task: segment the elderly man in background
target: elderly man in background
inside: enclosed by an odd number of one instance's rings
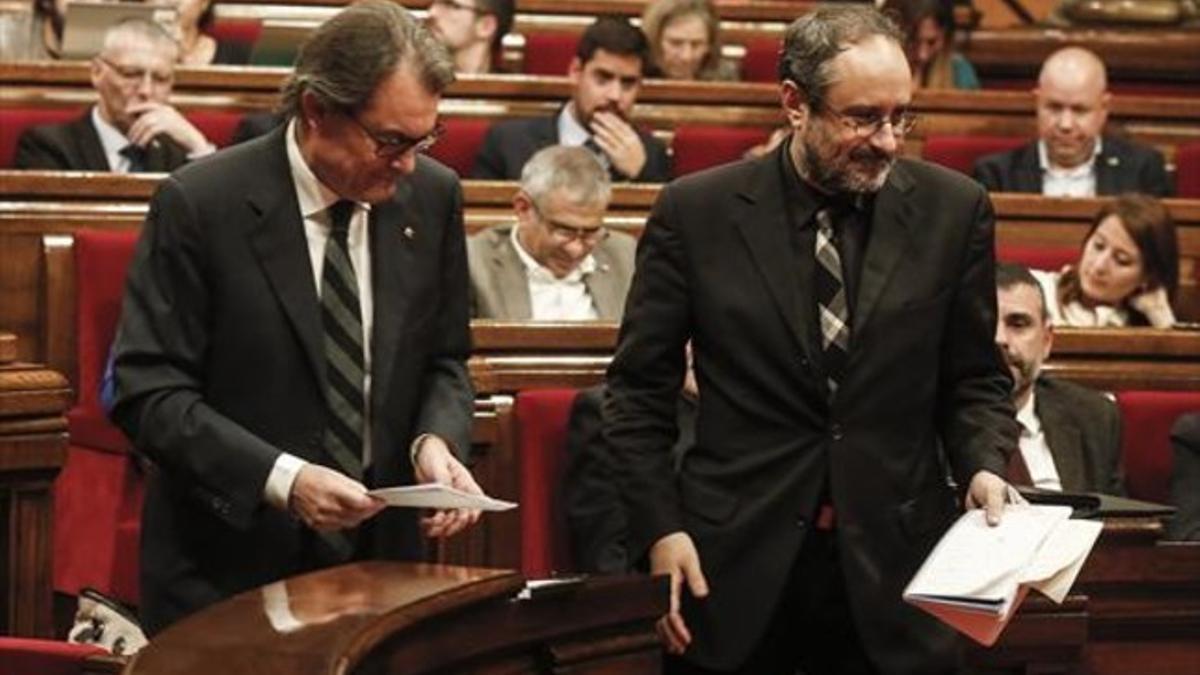
[[[1111,100],[1105,65],[1097,55],[1081,47],[1066,47],[1051,54],[1043,64],[1035,93],[1039,140],[1019,148],[983,157],[976,164],[973,175],[990,191],[1038,193],[1048,196],[1085,197],[1135,192],[1167,197],[1171,192],[1162,155],[1155,150],[1103,133]]]
[[[612,191],[607,173],[591,153],[579,147],[551,146],[536,153],[522,171],[521,187],[512,200],[517,220],[515,227],[495,227],[470,238],[468,242],[473,317],[517,321],[620,320],[633,271],[636,242],[629,234],[607,230],[603,222]]]
[[[106,33],[101,51],[91,62],[91,81],[99,100],[84,116],[69,123],[35,127],[26,131],[19,140],[13,166],[20,169],[132,172],[169,172],[191,160],[215,152],[215,147],[179,111],[168,103],[174,80],[174,70],[178,49],[172,37],[158,24],[142,20],[128,20],[116,25]]]

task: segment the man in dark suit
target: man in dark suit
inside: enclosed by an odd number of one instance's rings
[[[34,127],[24,132],[19,139],[13,166],[19,169],[131,172],[151,171],[168,172],[195,158],[212,153],[216,148],[168,102],[172,87],[178,46],[157,23],[131,19],[118,24],[106,33],[102,50],[91,62],[91,81],[98,95],[98,103],[79,119],[63,124]]]
[[[1114,136],[1102,134],[1110,103],[1105,65],[1094,53],[1080,47],[1066,47],[1050,55],[1043,64],[1035,92],[1039,140],[1011,151],[986,156],[977,162],[974,170],[975,178],[991,191],[1040,193],[1049,196],[1084,197],[1136,192],[1168,197],[1172,189],[1166,175],[1163,156],[1154,149],[1140,146]]]
[[[1171,483],[1172,501],[1178,510],[1170,522],[1168,530],[1168,537],[1175,540],[1190,541],[1200,541],[1200,411],[1183,414],[1174,424],[1171,431],[1171,439],[1174,455]]]
[[[437,100],[455,75],[445,49],[399,5],[382,0],[354,4],[322,25],[307,43],[282,95],[291,120],[283,128],[185,168],[163,182],[154,197],[131,269],[115,349],[116,403],[111,415],[152,464],[143,513],[141,609],[144,626],[151,635],[186,614],[239,592],[303,572],[355,559],[412,557],[420,553],[417,518],[408,510],[384,508],[367,488],[434,481],[478,493],[479,488],[455,454],[468,451],[473,395],[464,363],[469,351],[466,269],[460,187],[452,171],[416,154],[436,138]],[[430,537],[453,534],[478,518],[478,511],[438,511],[420,523]],[[358,68],[341,68],[353,54]]]
[[[1013,454],[1008,477],[1016,484],[1073,492],[1097,492],[1115,495],[1125,495],[1121,457],[1121,419],[1116,403],[1091,389],[1040,374],[1043,362],[1050,355],[1053,343],[1053,330],[1041,287],[1028,269],[1018,265],[1000,264],[996,273],[998,316],[995,341],[1005,358],[1014,381],[1013,402],[1021,428],[1018,453]]]
[[[1018,435],[1008,394],[1012,384],[991,338],[995,328],[992,212],[985,192],[970,180],[935,166],[898,157],[902,137],[910,128],[911,77],[900,31],[874,8],[851,4],[820,6],[788,27],[781,57],[781,96],[792,137],[769,155],[678,180],[661,192],[639,245],[638,263],[608,381],[604,430],[620,468],[631,528],[628,547],[635,560],[647,555],[651,573],[671,575],[671,609],[657,624],[673,659],[671,673],[939,673],[954,669],[959,641],[951,629],[901,601],[902,590],[962,506],[985,507],[988,522],[998,523],[1010,488],[1001,477]],[[675,393],[684,369],[683,344],[691,338],[701,397],[694,446],[677,477],[671,470]],[[965,494],[957,500],[946,473],[951,473]]]
[[[554,116],[504,121],[493,125],[486,135],[472,172],[473,179],[517,180],[526,161],[538,150],[550,145],[584,146],[593,151],[610,170],[614,181],[663,182],[670,179],[670,166],[665,145],[650,134],[633,126],[631,117],[648,57],[646,37],[623,18],[603,16],[590,26],[582,35],[568,72],[574,91],[572,98]]]

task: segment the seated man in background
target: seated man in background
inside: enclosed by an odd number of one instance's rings
[[[456,73],[484,74],[496,71],[493,60],[500,52],[500,43],[512,26],[514,10],[514,0],[434,0],[428,9],[427,24],[435,36],[448,48],[454,61]]]
[[[1172,503],[1178,510],[1170,522],[1168,529],[1168,539],[1200,542],[1200,411],[1183,414],[1174,424],[1171,431],[1171,440],[1174,452],[1171,486]]]
[[[1140,146],[1102,132],[1107,118],[1111,95],[1108,91],[1105,65],[1094,53],[1079,47],[1066,47],[1051,54],[1043,64],[1035,92],[1039,140],[1013,150],[986,156],[975,163],[974,176],[990,191],[1040,193],[1048,196],[1081,197],[1137,192],[1166,197],[1171,191],[1161,154],[1154,149]]]
[[[516,180],[525,163],[537,150],[550,145],[582,146],[593,152],[610,171],[614,180],[630,180],[640,182],[663,182],[670,179],[670,168],[665,145],[650,134],[634,127],[630,119],[638,95],[649,50],[645,36],[624,18],[601,17],[583,33],[567,74],[574,88],[573,97],[552,117],[509,120],[493,125],[484,140],[472,172],[473,179]]]
[[[470,238],[467,245],[472,297],[472,317],[516,321],[620,320],[633,272],[636,243],[631,235],[607,230],[602,222],[612,193],[608,175],[592,153],[578,147],[553,146],[538,151],[523,168],[520,189],[512,200],[517,226],[493,227]]]
[[[1011,456],[1008,479],[1015,484],[1055,490],[1123,495],[1125,491],[1121,463],[1121,420],[1115,403],[1099,393],[1063,380],[1040,376],[1042,363],[1049,356],[1053,341],[1053,330],[1040,285],[1027,268],[1018,265],[998,264],[997,269],[998,316],[996,342],[1008,365],[1014,381],[1013,402],[1020,425],[1019,452]]]
[[[19,169],[137,172],[169,172],[190,160],[213,152],[216,148],[181,113],[167,102],[172,89],[177,47],[172,37],[158,24],[141,20],[129,20],[116,25],[106,33],[101,51],[91,62],[91,81],[98,95],[97,104],[77,120],[63,124],[40,126],[25,131],[19,140],[13,166]]]

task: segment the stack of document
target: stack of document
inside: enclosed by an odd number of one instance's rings
[[[1030,588],[1035,588],[1059,604],[1065,598],[1103,527],[1100,521],[1070,520],[1070,506],[1007,505],[998,526],[988,526],[982,509],[968,511],[944,535],[905,590],[903,596],[906,601],[928,612],[985,646],[994,644]]]

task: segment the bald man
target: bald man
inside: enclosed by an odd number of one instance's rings
[[[1138,192],[1167,197],[1172,190],[1166,174],[1162,155],[1157,151],[1102,133],[1107,118],[1111,95],[1108,91],[1105,65],[1094,53],[1080,47],[1067,47],[1054,52],[1043,64],[1035,91],[1039,140],[1016,149],[983,157],[975,164],[974,177],[991,191],[1040,193],[1048,196],[1083,197]]]

